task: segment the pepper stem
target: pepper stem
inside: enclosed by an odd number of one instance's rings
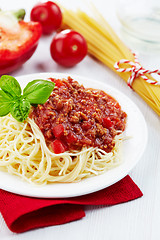
[[[17,19],[19,21],[24,19],[26,13],[24,9],[20,9],[17,11],[12,11],[12,13]]]

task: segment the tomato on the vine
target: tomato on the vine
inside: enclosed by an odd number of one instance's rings
[[[60,32],[55,35],[52,41],[50,48],[51,55],[52,57],[57,63],[66,67],[71,67],[80,62],[87,54],[87,45],[86,41],[83,36],[79,33],[73,30],[68,29]]]
[[[62,14],[60,9],[58,5],[50,1],[42,3],[39,3],[32,8],[30,15],[30,17],[32,21],[36,21],[40,23],[42,27],[42,30],[44,34],[48,34],[52,33],[52,32],[57,30],[60,26],[62,21]]]

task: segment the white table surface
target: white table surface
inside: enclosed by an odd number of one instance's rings
[[[85,207],[86,217],[80,220],[58,226],[53,226],[34,230],[19,234],[12,233],[7,227],[1,215],[0,216],[0,239],[3,240],[27,240],[25,239],[36,240],[48,239],[69,240],[74,239],[105,240],[107,239],[112,240],[152,240],[150,239],[159,240],[160,238],[160,179],[160,118],[153,111],[137,94],[127,87],[124,81],[105,66],[89,57],[87,57],[78,65],[72,68],[68,69],[59,66],[51,60],[49,49],[52,36],[47,37],[43,37],[33,57],[18,70],[13,73],[14,76],[39,72],[68,72],[88,77],[105,82],[118,89],[128,96],[138,105],[146,120],[149,136],[147,147],[141,159],[135,168],[130,173],[130,175],[140,188],[144,195],[142,198],[126,203],[110,207],[102,206],[92,206]],[[117,32],[119,28],[115,13],[115,1],[94,0],[96,7],[97,5],[105,17]],[[6,9],[25,8],[27,11],[27,18],[31,8],[36,1],[30,0],[25,1],[21,0],[0,0],[0,7]],[[146,54],[140,53],[139,58],[142,64],[149,67],[160,67],[160,53],[150,53]],[[74,1],[68,0],[64,2],[71,6]],[[84,5],[84,1],[76,1],[82,5]]]

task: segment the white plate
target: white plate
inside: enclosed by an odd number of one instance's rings
[[[78,76],[68,74],[54,73],[36,73],[38,74],[25,75],[17,78],[23,88],[29,81],[36,79],[45,79],[49,77],[61,78],[69,76],[81,83],[86,87],[90,87],[104,90],[105,91],[116,99],[120,104],[123,110],[127,113],[128,117],[127,120],[126,135],[133,137],[127,141],[124,141],[123,148],[123,161],[121,165],[108,171],[104,174],[86,179],[78,183],[68,183],[50,184],[43,186],[35,186],[28,183],[24,181],[20,178],[16,176],[11,175],[5,172],[0,172],[0,188],[14,193],[33,197],[52,198],[60,198],[78,196],[94,192],[109,186],[113,184],[121,179],[128,174],[140,159],[145,149],[147,142],[147,129],[146,124],[144,118],[142,114],[136,105],[126,96],[119,91],[101,82],[94,81],[90,79]]]

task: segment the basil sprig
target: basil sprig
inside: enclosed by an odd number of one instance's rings
[[[40,79],[34,80],[28,83],[24,89],[22,95],[22,91],[20,85],[16,79],[14,77],[6,75],[3,75],[0,80],[0,89],[1,87],[0,94],[0,117],[6,116],[9,112],[17,121],[22,122],[28,117],[31,105],[39,104],[43,104],[46,102],[54,88],[55,84],[53,82],[45,80]]]
[[[22,122],[27,118],[30,110],[31,105],[30,104],[28,100],[26,99],[21,99],[19,100],[18,100],[11,106],[10,111],[11,114],[17,121]]]

